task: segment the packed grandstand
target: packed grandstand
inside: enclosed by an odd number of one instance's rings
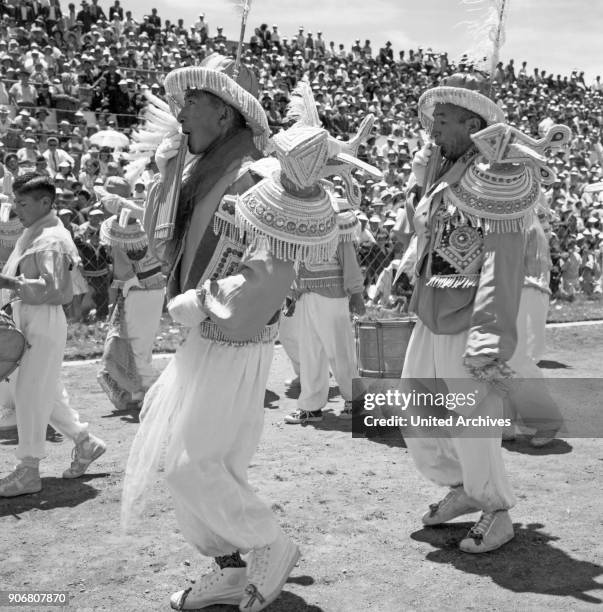
[[[139,22],[116,0],[106,13],[96,0],[63,6],[56,0],[13,0],[0,2],[0,170],[4,199],[10,201],[14,177],[31,170],[51,175],[56,183],[59,214],[76,239],[97,318],[104,318],[108,312],[111,261],[98,242],[98,228],[104,217],[96,203],[95,187],[102,186],[109,177],[123,174],[128,161],[128,142],[146,102],[146,91],[162,98],[164,76],[175,67],[197,64],[213,52],[230,55],[237,46],[226,38],[222,27],[211,27],[202,13],[193,24],[163,19],[154,9]],[[402,254],[397,241],[397,223],[411,169],[412,155],[424,138],[417,116],[417,102],[421,93],[449,73],[475,69],[465,56],[455,63],[444,51],[428,48],[394,51],[390,41],[374,48],[371,41],[356,40],[351,48],[325,38],[322,32],[300,30],[287,38],[276,25],[261,24],[248,35],[242,60],[260,73],[260,98],[273,133],[287,125],[285,117],[291,91],[302,78],[311,84],[321,121],[334,136],[347,141],[368,111],[376,116],[373,135],[357,156],[383,170],[384,179],[377,183],[358,174],[363,198],[358,214],[363,229],[358,253],[366,275],[367,297],[375,296],[375,284],[390,262]],[[571,147],[550,160],[558,179],[546,193],[551,212],[551,290],[553,298],[570,300],[580,293],[595,300],[602,294],[603,199],[603,85],[598,75],[593,83],[585,83],[584,72],[560,75],[510,59],[499,64],[494,75],[494,97],[507,115],[510,124],[537,138],[543,120],[568,125],[572,130]],[[143,172],[131,177],[132,197],[142,201],[156,167],[151,159]],[[403,304],[410,288],[405,278],[397,293]]]

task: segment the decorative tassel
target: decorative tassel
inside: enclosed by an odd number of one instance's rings
[[[223,235],[229,239],[234,241],[241,242],[241,236],[238,228],[234,224],[231,220],[221,217],[216,214],[214,216],[213,228],[215,236],[219,236]]]

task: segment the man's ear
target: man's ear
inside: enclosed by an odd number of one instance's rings
[[[476,117],[472,117],[467,120],[467,124],[469,131],[470,134],[474,134],[480,131],[481,129],[481,120]]]

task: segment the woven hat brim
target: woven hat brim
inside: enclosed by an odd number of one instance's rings
[[[165,91],[170,100],[170,106],[176,116],[184,106],[184,95],[187,89],[194,89],[208,91],[219,97],[226,103],[235,108],[242,114],[253,133],[256,146],[262,151],[266,148],[270,132],[266,113],[258,100],[225,73],[211,69],[200,67],[186,67],[171,71],[166,77],[164,84]]]
[[[459,87],[439,86],[424,92],[419,99],[418,106],[419,117],[422,125],[427,131],[431,131],[433,124],[433,113],[437,104],[450,104],[464,108],[477,114],[485,120],[489,126],[498,123],[504,123],[506,119],[504,111],[492,100],[476,91]]]

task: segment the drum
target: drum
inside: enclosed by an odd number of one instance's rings
[[[11,317],[3,311],[0,310],[0,381],[5,380],[18,366],[27,345],[25,337],[17,327]]]
[[[402,372],[408,344],[416,321],[414,317],[408,316],[394,319],[370,320],[358,320],[355,324],[356,348],[359,377],[380,378],[400,378]]]

